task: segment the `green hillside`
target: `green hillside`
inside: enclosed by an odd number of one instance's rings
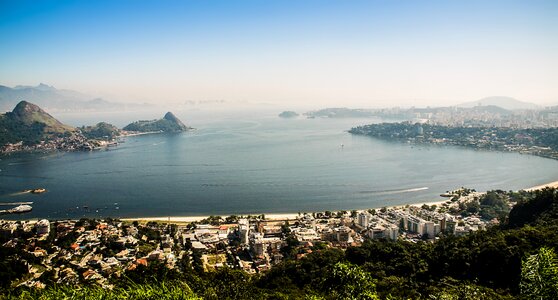
[[[75,128],[62,123],[36,105],[25,101],[20,101],[13,110],[0,116],[0,145],[11,143],[16,143],[21,141],[25,144],[34,144],[49,138],[66,135],[75,132]]]
[[[101,122],[97,124],[92,126],[85,126],[78,128],[86,138],[91,139],[113,139],[121,134],[121,130],[115,126],[111,124],[105,122]]]

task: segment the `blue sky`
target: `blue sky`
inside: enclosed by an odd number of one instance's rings
[[[111,96],[132,101],[169,102],[191,99],[224,99],[236,101],[283,103],[313,103],[317,105],[380,106],[388,104],[412,105],[454,103],[495,95],[503,95],[540,103],[558,102],[558,1],[278,1],[143,1],[139,0],[101,1],[0,1],[0,84],[11,86],[20,84],[33,85],[42,82],[58,87]]]

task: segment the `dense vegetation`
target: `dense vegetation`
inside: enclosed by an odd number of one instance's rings
[[[193,262],[186,258],[180,261],[177,269],[169,270],[161,264],[151,264],[147,267],[139,266],[136,270],[126,273],[126,278],[114,279],[114,289],[111,293],[89,285],[76,290],[63,286],[51,286],[44,290],[10,289],[7,282],[25,270],[15,262],[3,260],[0,275],[5,299],[35,299],[85,298],[120,299],[126,298],[148,299],[181,298],[186,299],[198,297],[205,299],[516,299],[555,299],[558,294],[558,264],[554,250],[558,248],[558,189],[546,189],[541,191],[517,194],[517,203],[500,226],[461,237],[451,236],[442,237],[438,241],[413,243],[404,241],[369,240],[359,247],[351,247],[346,250],[329,249],[322,244],[316,244],[312,252],[300,260],[288,259],[263,274],[250,275],[242,271],[225,268],[205,273],[197,266],[196,257]],[[296,254],[296,247],[289,242],[284,251],[285,255]],[[489,201],[498,204],[500,192],[483,200],[487,206]]]
[[[10,143],[16,143],[22,141],[26,144],[33,144],[37,143],[43,139],[44,135],[44,131],[45,125],[37,122],[33,123],[29,125],[19,122],[15,121],[11,118],[5,115],[0,115],[0,145],[4,145]]]
[[[119,136],[121,131],[115,126],[111,124],[105,122],[101,122],[93,126],[84,126],[79,128],[84,136],[89,139],[105,139],[109,140]]]

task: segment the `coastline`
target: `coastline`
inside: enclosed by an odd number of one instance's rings
[[[543,189],[548,187],[553,188],[558,188],[558,181],[553,181],[548,183],[536,186],[525,189],[523,190],[528,191],[533,191]]]
[[[145,217],[119,218],[121,220],[131,222],[135,221],[142,222],[149,222],[153,221],[158,222],[181,223],[188,223],[197,222],[210,217],[210,215],[205,215],[201,216],[167,216]],[[265,220],[297,220],[299,213],[253,213],[251,214],[244,214],[247,215],[265,215]],[[383,206],[389,209],[398,208],[408,206],[420,207],[424,205],[440,205],[445,203],[450,200],[447,198],[443,198],[445,199],[439,200],[404,204],[385,206]],[[523,189],[520,189],[529,192],[543,189],[548,187],[553,188],[558,188],[558,181],[553,181],[548,183],[535,186]],[[231,215],[218,215],[224,219]],[[309,213],[314,213],[312,212],[301,212],[300,214]],[[380,209],[384,207],[378,207],[370,209]],[[366,209],[357,209],[357,211],[362,211]],[[238,214],[238,216],[245,216],[242,214]],[[36,218],[32,218],[31,220]]]
[[[188,223],[200,221],[209,217],[209,216],[170,216],[148,217],[127,218],[123,218],[120,220],[126,221],[151,222],[149,221],[179,223]],[[298,213],[263,213],[266,220],[296,220],[299,215]],[[384,206],[389,209],[408,206],[420,207],[424,205],[440,205],[445,203],[450,200],[446,198],[442,200],[422,202],[387,206]],[[547,187],[558,188],[558,181],[555,181],[523,189],[525,191],[533,191],[543,189]],[[231,215],[220,215],[223,219]],[[301,212],[301,214],[308,213],[310,212]],[[261,215],[262,213],[258,214],[251,214],[254,215]],[[374,208],[375,209],[379,209],[382,207]],[[363,211],[361,209],[356,211]]]
[[[144,132],[126,131],[123,131],[123,133],[115,138],[122,138],[136,136],[147,135],[152,134],[156,134],[163,133],[163,131],[150,131]]]
[[[148,217],[126,218],[122,218],[119,220],[125,221],[129,221],[148,222],[152,221],[159,222],[163,222],[188,223],[200,221],[206,219],[211,216],[168,216]],[[265,220],[295,220],[299,217],[299,213],[263,213]],[[439,205],[444,203],[448,201],[448,199],[437,201],[406,204],[388,206],[384,206],[389,209],[404,207],[408,205],[411,206],[420,207],[425,204],[430,205]],[[231,215],[218,215],[224,219]],[[307,213],[314,213],[312,212],[301,212],[300,215]],[[245,214],[248,215],[262,215],[262,213],[258,214]],[[357,209],[357,211],[363,211],[367,209]],[[371,208],[374,209],[380,209],[383,207]],[[239,216],[246,216],[244,215],[236,215]],[[336,210],[331,212],[337,212]]]

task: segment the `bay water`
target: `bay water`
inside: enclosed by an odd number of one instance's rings
[[[89,217],[135,217],[289,213],[313,211],[361,209],[441,200],[440,193],[463,186],[483,191],[493,189],[518,190],[558,179],[558,161],[522,154],[475,150],[449,146],[415,145],[352,135],[347,132],[351,127],[383,121],[379,119],[282,119],[277,117],[277,111],[247,112],[239,114],[199,114],[195,111],[177,113],[178,117],[196,130],[177,134],[155,134],[127,137],[117,147],[91,152],[64,152],[45,154],[20,154],[2,157],[0,161],[0,202],[33,202],[33,211],[23,215],[4,215],[3,218],[42,218],[59,219]],[[151,117],[151,113],[136,115],[122,113],[97,116],[73,114],[56,116],[70,125],[93,124],[92,119],[105,120],[120,126],[143,117]],[[47,193],[35,195],[20,191],[39,187],[48,189]]]

